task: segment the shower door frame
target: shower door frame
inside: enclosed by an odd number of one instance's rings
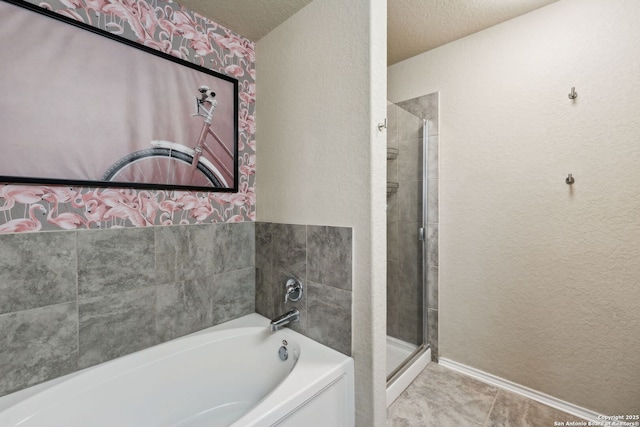
[[[428,249],[427,238],[428,210],[428,145],[429,134],[428,131],[428,120],[422,118],[423,122],[422,133],[422,222],[421,226],[418,230],[418,237],[422,245],[422,254],[421,258],[422,264],[422,321],[423,327],[422,344],[415,350],[397,367],[387,376],[387,388],[395,382],[402,374],[406,372],[413,363],[432,348],[429,342],[428,323],[428,293],[427,288],[428,268],[427,253]]]

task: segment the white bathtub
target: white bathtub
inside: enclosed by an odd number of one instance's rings
[[[268,328],[269,320],[256,313],[54,380],[0,398],[0,426],[42,427],[63,426],[101,427],[202,426],[277,426],[334,427],[354,425],[353,359],[339,353],[286,328],[272,333]],[[278,352],[283,344],[288,350],[288,359],[282,362]]]

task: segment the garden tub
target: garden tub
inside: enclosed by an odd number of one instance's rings
[[[233,426],[354,426],[353,359],[286,328],[275,332],[269,330],[269,320],[257,314],[250,315],[110,361],[0,398],[0,426],[42,427],[63,426],[101,427],[202,426],[212,427]]]

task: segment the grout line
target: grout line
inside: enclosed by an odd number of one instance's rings
[[[160,335],[158,325],[158,320],[159,314],[157,308],[159,286],[158,269],[158,242],[159,238],[158,233],[159,231],[157,227],[154,227],[153,232],[153,256],[154,260],[153,265],[153,291],[154,289],[153,315],[154,325],[153,323],[154,335],[155,333],[154,339],[156,343],[160,341]],[[188,232],[186,233],[188,238]]]
[[[67,301],[63,301],[58,303],[54,303],[43,306],[29,308],[12,311],[8,312],[0,313],[0,318],[16,314],[43,309],[50,308],[63,305],[67,305],[76,303],[77,305],[77,300],[71,300]]]
[[[76,360],[75,367],[79,369],[80,348],[79,337],[80,329],[79,325],[80,321],[79,311],[80,307],[79,290],[79,271],[78,248],[78,232],[76,229],[74,238],[75,266],[75,283],[76,297],[75,301],[76,305]]]
[[[467,416],[461,414],[458,410],[453,408],[453,406],[447,405],[446,406],[431,399],[430,396],[425,396],[424,400],[428,401],[437,406],[443,408],[451,408],[457,413],[465,418],[465,419],[470,420]],[[407,389],[412,386],[418,387],[415,384],[415,382],[419,376],[426,375],[429,379],[429,375],[427,372],[433,364],[440,365],[436,362],[429,362],[425,368],[409,385]],[[490,409],[485,420],[481,425],[481,427],[485,427],[497,399],[497,394],[499,390],[495,387],[493,387],[496,391],[496,396],[495,396]],[[449,371],[454,372],[460,374],[464,377],[473,379],[479,381],[474,378],[451,369],[447,367],[444,367]],[[475,423],[476,421],[471,420]]]
[[[493,401],[490,409],[488,413],[484,423],[483,422],[483,427],[488,427],[488,423],[492,412],[495,406],[495,404],[497,400],[498,393],[500,393],[500,391],[498,388],[496,391],[496,394]]]

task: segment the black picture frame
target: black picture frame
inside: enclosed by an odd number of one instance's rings
[[[38,26],[46,25],[50,28],[39,30],[47,40],[58,40],[54,35],[64,32],[61,37],[73,44],[96,46],[96,51],[84,52],[76,62],[83,65],[75,73],[73,66],[63,63],[70,60],[64,48],[68,44],[59,42],[48,50],[59,50],[66,53],[59,56],[60,64],[15,64],[25,58],[2,57],[3,51],[20,48],[5,49],[0,43],[0,61],[12,66],[0,66],[0,77],[7,87],[19,80],[24,84],[16,89],[19,93],[0,101],[0,153],[0,182],[93,187],[122,187],[148,189],[237,192],[239,176],[238,169],[238,80],[234,78],[21,0],[0,0],[0,4],[17,8],[10,17],[0,12],[0,27],[7,27],[14,15],[25,13],[28,24],[23,34],[38,32]],[[108,117],[114,116],[131,120],[120,103],[145,118],[148,109],[172,114],[150,113],[152,124],[147,120],[129,123],[118,122],[116,126],[123,133],[153,135],[150,139],[110,142],[105,134],[112,133],[111,125],[102,123]],[[225,136],[207,134],[207,148],[201,154],[197,148],[205,129],[204,117],[191,117],[197,105],[204,108],[205,117],[213,99],[217,104],[212,114],[211,130],[223,129]],[[139,77],[128,70],[121,70],[120,58],[136,58],[132,62],[149,72],[145,74],[158,84],[146,80],[141,86]],[[94,58],[113,62],[116,72],[103,71],[97,66],[91,69],[99,71],[99,79],[84,67],[94,64]],[[131,86],[142,92],[107,100],[98,94],[129,93]],[[73,142],[73,137],[95,131],[95,146],[84,138]],[[63,88],[71,88],[82,95],[73,99],[63,99]],[[147,163],[158,170],[126,173]],[[38,120],[49,118],[53,125],[50,130],[41,129]],[[139,83],[128,82],[126,88],[118,88],[124,74]],[[164,131],[184,137],[157,137],[154,132]],[[26,70],[39,76],[33,79],[33,86],[23,75]],[[105,114],[98,114],[84,104],[105,108]],[[46,115],[52,113],[56,119],[66,117],[70,122],[58,123]],[[13,46],[22,35],[13,34],[7,45]],[[107,178],[107,173],[116,166],[115,178]],[[53,95],[46,94],[51,85],[59,91]],[[200,161],[192,168],[187,164],[199,157]],[[185,104],[190,104],[193,110],[184,114]],[[166,92],[185,94],[170,98]],[[117,43],[108,47],[98,40]],[[56,70],[70,70],[69,76]],[[49,70],[51,79],[42,78]],[[62,109],[49,105],[51,100]],[[191,84],[199,81],[205,82],[199,86]],[[206,85],[210,90],[198,89]],[[47,55],[49,60],[56,55]]]

